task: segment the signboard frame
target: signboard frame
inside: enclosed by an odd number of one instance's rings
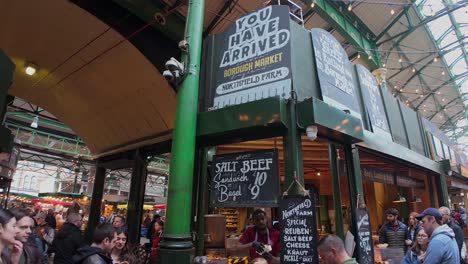
[[[268,149],[262,150],[216,155],[213,158],[211,169],[211,173],[210,206],[215,207],[277,207],[277,201],[280,190],[278,149]]]
[[[316,211],[314,194],[306,196],[295,195],[291,196],[284,196],[280,198],[279,206],[280,218],[280,223],[281,259],[281,263],[286,264],[291,263],[318,263],[319,260],[317,248],[318,242],[318,236],[316,218]]]

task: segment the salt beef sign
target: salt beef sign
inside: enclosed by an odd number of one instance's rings
[[[214,52],[211,59],[214,65],[220,65],[214,76],[214,89],[209,89],[207,108],[211,110],[277,96],[284,98],[289,98],[291,89],[290,54],[290,45],[289,10],[287,6],[269,6],[240,18],[223,33],[214,37]]]

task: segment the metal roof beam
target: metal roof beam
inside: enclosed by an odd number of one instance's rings
[[[366,36],[367,34],[362,32],[354,23],[356,20],[352,21],[348,16],[344,16],[340,10],[336,8],[333,2],[329,0],[315,0],[315,5],[314,9],[318,15],[339,32],[349,43],[355,47],[358,52],[367,53],[371,52],[372,60],[365,57],[363,59],[371,69],[375,69],[381,67],[381,60],[380,55],[377,51],[377,47],[373,41],[372,41]],[[301,0],[304,4],[309,5],[311,4],[311,0]]]
[[[375,41],[376,42],[378,42],[388,31],[390,29],[398,22],[403,15],[406,15],[408,20],[408,16],[406,13],[409,9],[411,6],[412,5],[408,5],[390,22],[390,24],[385,27],[380,34],[376,36]],[[408,21],[410,24],[409,20]]]
[[[468,72],[466,72],[459,75],[454,76],[450,79],[446,81],[436,88],[432,90],[431,91],[432,95],[433,94],[443,87],[451,82],[456,82],[454,81],[460,78],[468,75]],[[428,97],[426,97],[420,102],[416,108],[417,109],[419,109],[420,105],[421,105],[426,101]],[[457,96],[456,98],[458,98]]]
[[[236,5],[238,1],[239,0],[230,0],[226,1],[220,10],[216,15],[216,17],[212,20],[203,33],[203,36],[206,37],[218,23],[223,17],[225,13],[227,10],[232,8],[232,5]],[[236,1],[235,3],[233,2]]]
[[[385,43],[393,40],[397,38],[400,38],[392,45],[395,46],[403,40],[413,32],[420,27],[426,25],[426,24],[435,20],[443,16],[461,8],[465,6],[466,6],[466,2],[460,2],[455,4],[450,8],[445,8],[436,13],[434,16],[428,17],[424,19],[418,24],[405,31],[399,33],[385,40],[378,43],[377,42],[377,46],[379,46]]]

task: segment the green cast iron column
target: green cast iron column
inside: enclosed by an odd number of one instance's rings
[[[436,176],[436,186],[438,194],[439,207],[443,206],[450,207],[449,201],[448,188],[447,190],[446,178],[445,174],[441,173]]]
[[[204,148],[201,155],[201,164],[199,172],[200,177],[198,186],[197,225],[196,256],[204,256],[204,245],[205,221],[204,217],[207,212],[207,203],[209,198],[208,194],[209,190],[207,190],[208,182],[208,165],[207,167],[208,159],[208,149]]]
[[[145,191],[147,174],[147,163],[138,150],[134,154],[134,163],[132,171],[130,186],[130,190],[128,199],[127,216],[127,223],[129,238],[128,236],[128,241],[132,244],[138,244],[140,236],[140,230],[144,200]]]
[[[335,216],[335,222],[336,234],[344,240],[344,228],[343,223],[342,204],[340,188],[339,172],[338,167],[337,158],[337,154],[335,145],[329,143],[329,156],[331,173],[331,177],[332,185]]]
[[[187,23],[186,26],[186,39],[189,45],[189,57],[185,51],[182,56],[185,63],[190,63],[187,67],[187,76],[180,88],[177,97],[177,105],[172,147],[172,157],[170,167],[169,187],[167,201],[166,224],[163,238],[159,245],[158,256],[159,263],[190,263],[192,254],[192,240],[190,232],[191,214],[191,207],[195,143],[198,106],[198,93],[200,69],[200,63],[203,27],[204,0],[189,0]]]
[[[355,237],[355,242],[359,244],[359,237],[357,234],[356,210],[358,205],[357,199],[359,195],[363,202],[364,201],[364,197],[362,179],[358,150],[355,145],[347,144],[344,147],[348,178],[351,212],[351,230]],[[360,260],[359,251],[356,250],[355,253],[358,260]]]
[[[284,160],[285,178],[284,191],[288,189],[290,185],[292,187],[288,190],[290,195],[303,194],[300,189],[298,184],[291,185],[294,181],[294,177],[297,177],[297,182],[304,186],[303,160],[302,157],[302,147],[301,134],[297,128],[296,117],[295,100],[291,99],[288,103],[288,110],[287,110],[289,119],[287,132],[285,136],[283,136]]]
[[[91,242],[92,235],[95,229],[99,222],[101,211],[101,202],[103,198],[104,185],[105,181],[106,168],[102,167],[98,163],[96,170],[94,182],[92,195],[90,207],[91,208],[89,216],[89,219],[86,231],[86,239]]]

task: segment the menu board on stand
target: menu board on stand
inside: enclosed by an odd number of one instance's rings
[[[212,206],[219,207],[277,207],[277,199],[279,192],[279,179],[278,154],[275,148],[270,150],[266,150],[220,155],[214,156],[212,166],[211,196],[210,201]]]
[[[318,263],[319,260],[317,250],[318,239],[315,209],[315,200],[309,196],[293,196],[291,197],[286,197],[281,200],[279,205],[280,215],[280,225],[281,229],[280,233],[281,239],[281,264],[296,263]]]
[[[369,217],[367,209],[364,205],[356,209],[357,237],[356,245],[358,252],[358,262],[362,264],[373,264],[374,262],[373,248],[373,244],[371,228],[369,220]]]

